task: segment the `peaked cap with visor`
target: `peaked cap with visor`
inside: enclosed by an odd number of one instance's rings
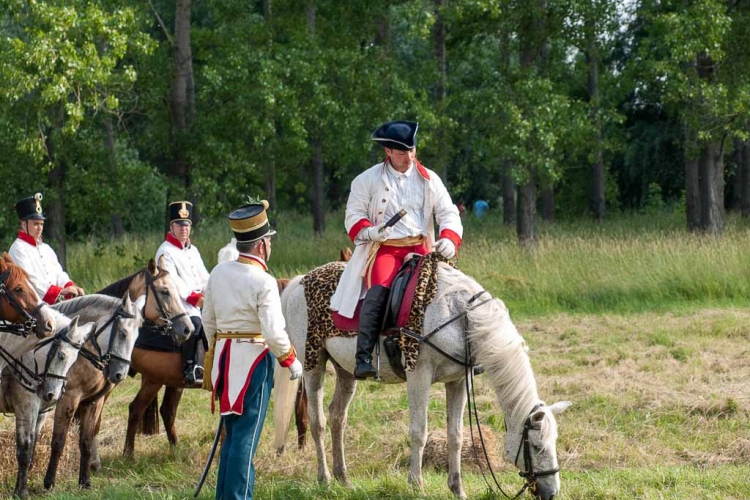
[[[231,212],[228,217],[231,228],[238,242],[252,242],[257,241],[267,236],[273,236],[277,232],[270,227],[266,211],[270,204],[265,199],[259,203],[253,203],[245,205]]]

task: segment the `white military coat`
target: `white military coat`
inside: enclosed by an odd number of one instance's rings
[[[233,237],[230,242],[219,250],[218,255],[217,263],[221,263],[229,261],[235,260],[239,257],[239,252],[236,247],[237,240]]]
[[[54,304],[58,299],[63,288],[74,284],[67,273],[63,270],[53,249],[47,243],[39,242],[23,231],[19,231],[17,238],[10,247],[9,255],[16,264],[26,271],[39,297],[49,304]]]
[[[158,264],[161,255],[165,257],[165,266],[177,288],[188,316],[201,316],[201,311],[196,305],[203,295],[209,275],[197,247],[189,243],[185,247],[171,233],[167,233],[166,239],[157,250],[155,259]]]
[[[266,272],[265,262],[258,257],[241,254],[238,260],[221,263],[212,270],[205,293],[203,316],[204,330],[210,346],[217,333],[261,333],[264,339],[218,339],[215,344],[211,378],[213,390],[212,407],[215,399],[219,398],[221,414],[242,414],[244,396],[256,365],[270,350],[283,367],[288,367],[297,358],[285,329],[285,321],[282,313],[280,297],[276,280]],[[224,367],[219,366],[222,355],[226,355]],[[221,377],[222,392],[217,394]]]
[[[346,210],[345,225],[351,239],[356,245],[352,257],[346,266],[337,288],[331,299],[331,309],[350,319],[354,314],[358,301],[365,293],[365,284],[362,276],[372,244],[372,241],[363,241],[356,237],[364,227],[378,225],[385,221],[385,208],[393,203],[398,204],[398,200],[391,200],[396,191],[386,170],[386,161],[373,166],[356,177],[352,182]],[[463,233],[463,228],[457,207],[453,203],[448,192],[439,176],[415,160],[415,167],[425,183],[424,198],[422,209],[424,226],[422,232],[428,249],[432,249],[435,240],[434,221],[439,225],[439,237],[448,237],[459,247]]]

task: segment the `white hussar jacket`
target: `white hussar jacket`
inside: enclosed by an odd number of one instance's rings
[[[239,252],[236,247],[237,240],[233,237],[228,244],[221,248],[218,252],[217,263],[221,263],[229,261],[235,260],[239,257]]]
[[[351,239],[356,245],[353,254],[344,271],[336,290],[331,299],[331,309],[348,318],[353,317],[358,302],[366,290],[362,276],[373,242],[356,237],[364,227],[380,225],[385,220],[385,210],[395,192],[386,170],[386,161],[373,166],[356,177],[352,182],[346,210],[345,225]],[[431,250],[435,240],[434,223],[439,225],[439,237],[448,237],[458,247],[461,242],[463,231],[459,213],[441,179],[436,173],[424,167],[416,160],[415,167],[425,183],[423,210],[424,226],[421,233],[426,237],[426,247]]]
[[[184,246],[169,232],[165,240],[157,250],[155,259],[158,264],[161,255],[165,257],[165,266],[177,288],[188,316],[201,316],[201,310],[196,306],[202,296],[207,283],[209,275],[197,247],[191,244]]]
[[[285,330],[285,321],[282,313],[280,297],[276,280],[266,272],[264,260],[242,254],[239,261],[222,262],[212,270],[205,293],[203,313],[203,324],[205,333],[210,346],[217,332],[230,333],[262,333],[264,341],[253,339],[218,339],[215,344],[212,369],[210,374],[214,394],[220,401],[221,414],[242,414],[243,399],[254,369],[260,359],[271,351],[285,368],[291,365],[295,356],[290,340]],[[220,366],[220,360],[225,351],[227,356],[224,366]]]
[[[62,268],[54,251],[48,244],[36,241],[25,232],[19,231],[17,238],[10,247],[9,254],[14,263],[26,271],[34,288],[39,297],[49,304],[54,304],[58,299],[63,288],[74,284],[67,273]]]

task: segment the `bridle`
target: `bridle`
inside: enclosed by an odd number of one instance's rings
[[[41,301],[31,313],[25,310],[9,290],[6,282],[11,272],[7,270],[0,275],[0,299],[5,298],[10,306],[14,308],[24,319],[24,324],[12,323],[0,317],[0,332],[22,336],[25,338],[31,334],[36,327],[37,321],[34,317],[40,309],[47,304]]]
[[[147,269],[145,272],[146,288],[146,293],[144,305],[144,324],[142,328],[147,330],[154,331],[162,335],[174,335],[174,330],[173,322],[182,317],[188,317],[187,313],[183,312],[174,316],[168,316],[161,300],[155,288],[154,280],[150,273]],[[152,293],[158,310],[161,315],[159,319],[162,323],[161,326],[145,317],[145,309],[148,303],[149,290]]]
[[[96,353],[92,352],[84,346],[80,351],[80,355],[90,362],[96,369],[103,371],[111,360],[116,360],[121,362],[128,366],[131,364],[131,360],[122,357],[112,352],[116,341],[113,337],[117,336],[121,319],[134,319],[135,316],[126,311],[121,304],[112,316],[100,327],[95,332],[90,338],[95,348]],[[111,325],[112,325],[110,338],[106,354],[103,353],[98,341],[99,336]]]
[[[7,350],[0,346],[0,357],[6,362],[8,367],[16,374],[18,381],[22,387],[32,393],[36,391],[37,387],[43,383],[48,379],[55,379],[64,381],[62,391],[65,391],[67,383],[67,374],[57,374],[49,372],[50,364],[59,351],[63,342],[67,343],[80,351],[84,345],[73,342],[67,335],[69,329],[65,328],[52,337],[42,340],[35,345],[33,352],[35,353],[49,344],[53,344],[47,354],[43,368],[41,373],[35,356],[33,370],[26,366],[21,361],[10,354]]]
[[[513,500],[519,498],[527,489],[535,495],[537,479],[556,474],[560,471],[559,467],[552,469],[540,471],[534,471],[529,438],[529,431],[534,428],[530,417],[544,404],[540,403],[532,408],[525,420],[521,439],[515,460],[516,466],[522,450],[524,459],[524,469],[518,473],[526,481],[519,491],[512,497],[503,491],[491,465],[479,422],[479,418],[474,390],[474,361],[472,357],[468,336],[465,336],[465,347],[463,360],[442,350],[429,340],[434,335],[456,321],[465,317],[473,310],[493,300],[491,296],[479,302],[475,302],[483,295],[489,293],[485,290],[481,290],[469,299],[464,311],[448,320],[425,335],[421,335],[406,328],[401,328],[401,333],[429,346],[446,358],[465,367],[465,382],[469,414],[469,425],[472,443],[474,442],[474,426],[476,426],[489,474],[498,490],[505,498]],[[489,490],[493,489],[484,473],[484,469],[480,467],[482,475]],[[476,448],[472,446],[478,464],[480,462]]]

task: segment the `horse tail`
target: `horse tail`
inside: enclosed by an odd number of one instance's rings
[[[159,424],[158,401],[158,393],[153,399],[144,412],[138,432],[145,435],[155,435],[159,434]]]
[[[289,371],[277,369],[274,374],[274,390],[272,395],[274,399],[274,438],[273,447],[279,455],[284,453],[286,440],[289,430],[292,416],[294,412],[295,402],[297,396],[299,380],[289,380]],[[296,290],[301,286],[300,282],[303,276],[297,276],[289,281],[281,294],[282,309],[286,318],[288,317],[289,303]],[[298,356],[300,351],[298,347]]]
[[[299,379],[295,380],[289,380],[289,370],[276,369],[274,373],[274,389],[273,393],[274,401],[274,424],[275,422],[273,447],[279,455],[284,454],[286,440],[289,430],[293,413],[298,389]]]

